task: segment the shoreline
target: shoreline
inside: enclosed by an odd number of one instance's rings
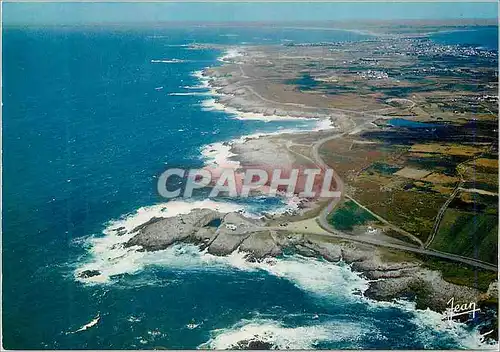
[[[232,105],[229,100],[235,95],[224,91],[227,86],[218,84],[216,76],[210,74],[215,68],[207,67],[202,70],[195,71],[192,75],[200,81],[199,87],[209,90],[208,98],[200,104],[205,111],[220,111],[240,120],[255,120],[267,122],[275,121],[315,122],[315,126],[299,126],[292,128],[286,128],[272,132],[257,132],[224,141],[212,143],[202,147],[200,151],[207,161],[224,167],[239,168],[248,165],[276,165],[276,159],[287,160],[280,166],[289,167],[297,162],[297,156],[287,148],[288,144],[301,137],[314,137],[319,136],[323,133],[341,133],[345,128],[345,124],[341,120],[346,117],[339,114],[322,115],[321,117],[313,116],[298,116],[301,114],[286,114],[286,112],[275,109],[273,114],[267,114],[268,107],[263,107],[256,103],[251,104],[250,108],[244,108]],[[222,56],[217,59],[223,66],[233,64],[233,60],[245,55],[244,49],[239,46],[225,50]],[[282,158],[276,158],[277,154]]]
[[[454,297],[458,302],[485,300],[493,294],[486,296],[477,290],[449,283],[443,280],[439,272],[423,267],[421,262],[397,252],[366,245],[355,244],[330,238],[264,229],[264,219],[249,218],[242,213],[244,207],[205,200],[191,203],[182,201],[140,209],[137,213],[109,224],[106,236],[94,238],[94,253],[98,256],[94,262],[88,263],[75,272],[76,279],[86,284],[112,283],[115,275],[138,273],[150,265],[155,263],[173,268],[184,268],[183,257],[176,253],[187,253],[183,246],[191,246],[205,265],[222,269],[228,266],[244,271],[247,267],[268,271],[267,265],[274,260],[280,261],[289,258],[298,258],[321,266],[321,259],[330,265],[348,265],[353,274],[366,281],[366,287],[350,293],[378,304],[392,304],[401,299],[413,305],[415,313],[429,308],[444,318],[447,298]],[[217,228],[206,225],[218,217],[222,221]],[[238,223],[239,229],[235,232],[227,225]],[[99,260],[103,255],[107,261]]]
[[[200,80],[200,86],[208,90],[212,98],[204,101],[202,105],[205,109],[222,111],[234,116],[238,119],[243,120],[278,121],[288,121],[313,120],[318,121],[318,129],[346,127],[341,121],[346,116],[338,111],[332,112],[333,110],[326,108],[306,106],[303,104],[287,103],[272,101],[263,97],[248,86],[240,86],[238,80],[231,75],[227,78],[224,73],[217,71],[231,65],[249,64],[247,61],[237,61],[238,57],[252,62],[252,57],[248,56],[248,49],[241,46],[235,46],[225,50],[223,55],[216,60],[222,63],[220,66],[206,67],[204,69],[193,72],[192,76]],[[248,99],[248,95],[244,94],[243,90],[250,90],[251,95],[257,96],[258,102]],[[244,70],[239,65],[240,78],[247,79]],[[310,113],[304,110],[313,110]]]
[[[277,242],[274,235],[270,234],[264,239],[257,238],[245,244],[244,248],[261,254],[250,258],[250,262],[269,257],[274,257],[277,252],[276,246],[278,242],[282,248],[292,244],[298,254],[305,257],[321,257],[332,263],[345,262],[350,266],[354,273],[369,280],[370,284],[366,291],[367,297],[377,302],[383,301],[391,302],[408,294],[397,289],[410,287],[415,282],[425,283],[427,288],[434,290],[429,299],[438,301],[426,305],[437,312],[443,307],[444,300],[435,296],[444,296],[451,291],[458,297],[472,298],[476,299],[481,293],[465,286],[460,286],[444,281],[437,271],[426,270],[421,271],[413,260],[408,263],[388,260],[383,253],[390,252],[376,247],[352,243],[331,245],[330,240],[306,240],[304,235],[293,234],[292,242],[282,238]],[[289,130],[247,135],[227,141],[216,142],[201,147],[201,154],[208,163],[211,159],[220,165],[225,163],[237,169],[250,161],[245,159],[243,148],[250,140],[267,148],[266,142],[280,140],[291,140],[301,135],[320,135],[322,130]],[[116,241],[113,246],[126,243],[152,226],[167,219],[184,219],[196,209],[193,205],[182,210],[176,215],[164,217],[168,212],[168,208],[172,203],[152,206],[157,208],[155,214],[132,228],[126,228],[122,226],[108,227],[106,236],[113,236]],[[230,256],[236,253],[246,253],[239,248],[250,236],[246,237],[235,246],[234,241],[228,248],[225,241],[219,248],[222,252],[210,253],[219,256]],[[168,248],[173,244],[182,243],[188,237],[186,243],[201,245],[203,251],[207,249],[207,236],[196,239],[182,235],[160,250]],[[137,252],[136,244],[118,250],[115,258],[136,254],[139,259],[155,251]],[[240,111],[220,103],[217,109],[232,115],[240,113],[267,118],[264,114]],[[210,79],[200,74],[200,88],[209,89],[212,96],[221,96],[216,87],[211,85]],[[210,209],[215,206],[209,200],[204,200],[198,209]],[[225,203],[219,203],[223,210],[241,213],[243,206],[238,210],[227,207]],[[271,245],[271,251],[262,256],[262,251],[268,250],[267,245]],[[285,153],[291,153],[278,143],[277,148],[285,149]],[[312,120],[307,118],[294,118],[294,120]],[[276,120],[285,120],[278,116]],[[80,275],[86,270],[79,270]],[[375,251],[377,259],[373,260]],[[333,121],[329,119],[331,128]],[[208,237],[209,241],[216,240]],[[205,231],[202,236],[208,235]],[[193,76],[197,77],[196,71]],[[272,120],[258,119],[265,121]]]
[[[380,284],[375,283],[374,285],[370,285],[370,288],[366,291],[371,298],[385,300],[389,297],[393,297],[391,298],[394,299],[402,296],[401,292],[397,294],[387,293],[380,294],[380,291],[384,291],[385,287],[376,287]],[[232,153],[227,157],[234,160],[236,160],[241,167],[241,163],[245,161],[245,149],[240,147],[247,142],[249,141],[247,140],[236,145],[232,145],[228,150],[229,153]],[[432,271],[428,270],[428,274],[429,273],[433,272],[434,279],[430,280],[436,280],[441,282],[437,285],[445,286],[448,285],[448,290],[456,291],[457,293],[455,295],[459,296],[458,292],[461,288],[464,291],[471,289],[469,286],[462,286],[456,285],[449,283],[442,278],[440,271]],[[212,92],[216,96],[223,96],[228,93],[224,93],[224,87],[219,87],[212,83],[217,81],[214,77],[214,75],[210,76],[207,72],[214,72],[209,69],[204,69],[202,76],[207,75],[206,81],[206,85],[210,87]],[[229,105],[224,105],[224,103],[216,103],[219,104],[219,109],[228,112],[234,113],[245,114],[251,113],[252,108],[248,111],[244,109],[239,110],[236,108]],[[383,273],[380,277],[378,274],[373,274],[365,267],[359,266],[361,274],[366,277],[371,277],[378,280],[385,277]],[[434,310],[438,311],[443,309],[443,305],[444,301],[442,301],[441,304],[435,305],[433,303],[426,305]],[[485,294],[481,294],[480,291],[476,291],[473,295],[478,299],[478,297],[483,296],[483,299]],[[433,291],[440,290],[436,288],[436,284],[431,284],[429,288]],[[350,243],[356,248],[363,248],[364,245]],[[251,160],[250,164],[255,161],[260,159],[262,160],[261,155],[255,159]],[[396,285],[408,285],[408,282],[404,282],[404,278],[403,281]],[[496,283],[494,282],[490,285],[490,289],[494,289]],[[395,278],[391,272],[387,278]],[[350,263],[355,267],[357,266],[356,261]],[[331,124],[334,125],[334,119],[330,117]],[[293,131],[292,136],[288,138],[288,141],[293,140]],[[226,60],[220,60],[228,64],[232,64]],[[227,57],[236,57],[239,55],[229,55]],[[415,294],[415,298],[419,299],[419,294]],[[373,246],[373,249],[378,251],[380,249]],[[339,134],[345,128],[340,128]],[[436,291],[430,294],[435,296]],[[414,261],[418,263],[420,261],[416,260]],[[308,133],[312,133],[315,131],[311,131]],[[458,290],[454,290],[455,286]],[[240,65],[240,70],[243,72]],[[238,146],[241,148],[238,151]],[[288,149],[288,154],[291,154]],[[283,148],[283,144],[281,147]],[[442,296],[444,292],[443,290]],[[420,300],[422,300],[421,296]]]

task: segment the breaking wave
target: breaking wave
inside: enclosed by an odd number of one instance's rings
[[[315,325],[295,327],[287,327],[278,321],[265,319],[254,319],[252,320],[242,320],[230,328],[220,329],[212,331],[210,340],[197,347],[203,349],[281,349],[313,349],[318,347],[318,343],[325,342],[349,342],[352,347],[360,338],[364,334],[368,333],[370,330],[358,323],[336,322],[331,322]]]
[[[152,58],[151,63],[182,63],[189,62],[189,60],[175,59],[176,58],[172,59],[153,59]]]

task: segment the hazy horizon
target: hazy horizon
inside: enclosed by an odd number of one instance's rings
[[[475,2],[443,3],[416,3],[394,2],[316,3],[179,3],[3,3],[2,12],[3,25],[63,25],[108,24],[141,24],[195,22],[243,23],[250,22],[273,22],[277,23],[290,22],[324,21],[381,21],[414,20],[465,20],[469,19],[486,20],[494,20],[498,18],[498,2],[479,3]]]

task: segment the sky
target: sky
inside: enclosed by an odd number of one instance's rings
[[[415,3],[403,2],[385,2],[379,3],[365,2],[301,3],[258,2],[236,3],[181,3],[75,3],[53,3],[3,3],[3,25],[79,24],[134,23],[147,23],[181,21],[210,21],[221,22],[270,21],[355,20],[430,19],[482,18],[497,18],[498,2],[419,2]]]

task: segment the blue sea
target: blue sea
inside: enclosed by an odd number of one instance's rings
[[[277,199],[260,198],[238,203],[218,200],[166,201],[156,194],[156,177],[169,166],[198,167],[209,161],[203,153],[208,145],[252,134],[294,129],[315,129],[319,121],[273,121],[245,120],[223,111],[208,110],[203,106],[210,97],[195,73],[208,66],[220,65],[223,49],[190,50],[185,44],[208,43],[235,45],[244,43],[276,44],[285,42],[364,40],[367,36],[345,31],[239,28],[84,27],[3,27],[3,347],[10,349],[173,349],[228,348],[255,335],[278,348],[381,349],[441,349],[475,347],[477,333],[462,325],[447,326],[436,312],[416,310],[412,302],[375,302],[361,296],[369,283],[343,263],[335,264],[291,254],[261,263],[247,263],[237,254],[224,258],[210,256],[194,247],[179,245],[157,253],[128,252],[115,245],[122,240],[112,230],[123,225],[129,229],[157,215],[175,215],[199,206],[240,209],[257,215],[263,211],[277,211],[287,206]],[[75,273],[88,268],[97,268],[104,273],[99,281],[76,279]]]
[[[498,51],[498,26],[483,26],[485,27],[472,28],[474,27],[458,30],[450,30],[452,31],[444,30],[433,33],[428,37],[436,43],[447,45],[460,45],[477,47],[485,49]]]

